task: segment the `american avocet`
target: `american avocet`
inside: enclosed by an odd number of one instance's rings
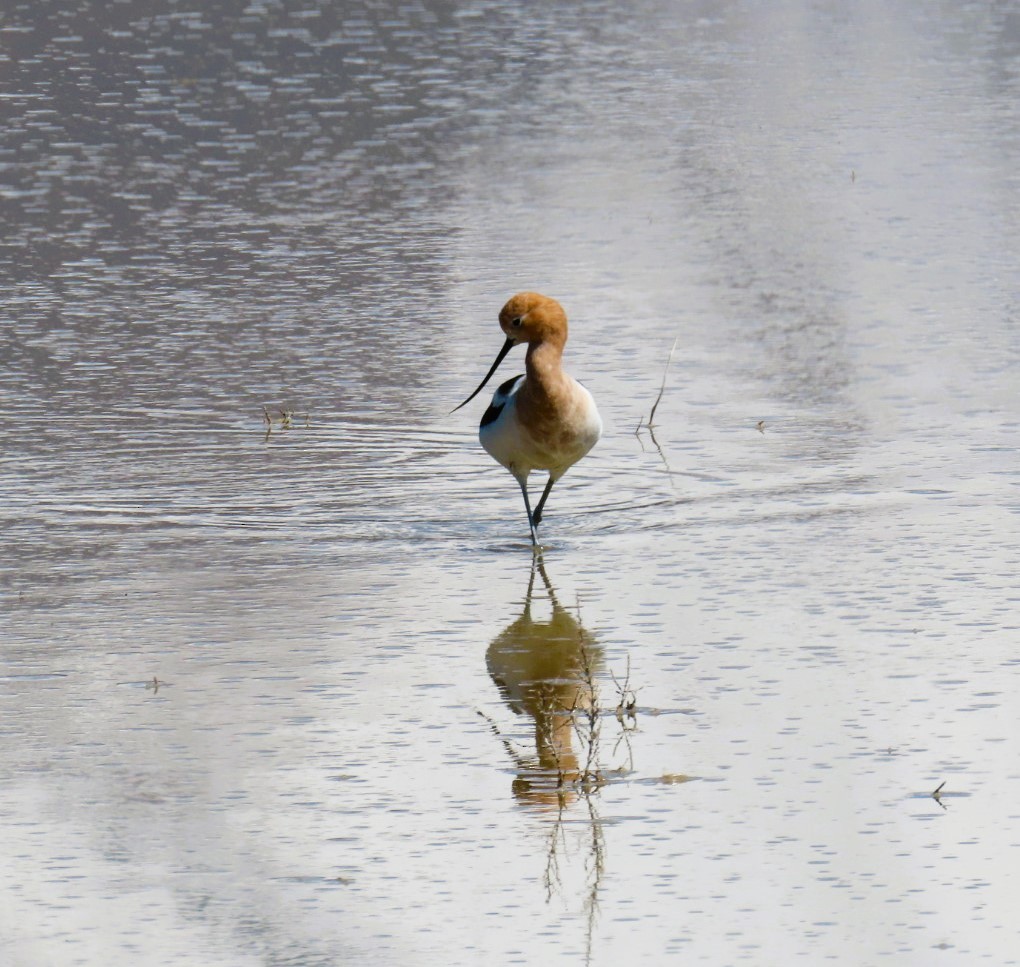
[[[533,292],[521,292],[509,300],[499,313],[499,324],[507,339],[479,387],[457,409],[463,407],[481,391],[510,350],[519,343],[527,343],[526,374],[513,377],[499,386],[480,422],[479,439],[486,451],[516,478],[523,494],[533,545],[538,546],[536,529],[553,484],[594,446],[601,434],[602,424],[591,394],[563,370],[561,361],[568,331],[566,315],[558,301]],[[533,513],[528,499],[527,478],[532,470],[548,470],[549,479]]]

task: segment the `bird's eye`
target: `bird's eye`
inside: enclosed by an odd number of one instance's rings
[[[511,325],[516,328],[521,327],[522,323],[522,317],[518,316],[511,320]]]

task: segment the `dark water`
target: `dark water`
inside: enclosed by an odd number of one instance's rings
[[[133,1],[99,6],[15,4],[0,18],[0,528],[0,830],[0,954],[5,964],[492,964],[662,962],[1017,963],[1018,823],[1020,312],[1020,17],[1010,4],[565,4],[220,4],[209,10]],[[476,444],[481,401],[451,417],[499,348],[498,307],[524,287],[559,297],[572,319],[567,365],[594,392],[607,427],[602,443],[554,489],[544,522],[544,569],[534,570],[517,486]],[[636,430],[653,405],[676,339],[653,434]]]

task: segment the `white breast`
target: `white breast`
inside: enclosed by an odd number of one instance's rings
[[[522,424],[516,412],[516,395],[524,380],[524,376],[518,376],[500,386],[483,418],[479,433],[480,443],[494,459],[520,478],[526,477],[532,469],[548,470],[553,479],[558,479],[567,469],[589,452],[601,436],[602,423],[591,394],[573,379],[571,405],[560,416],[551,432],[539,437]]]

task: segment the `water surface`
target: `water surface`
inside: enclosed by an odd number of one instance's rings
[[[189,11],[134,1],[103,8],[14,6],[2,23],[0,183],[2,589],[0,950],[4,963],[273,965],[621,963],[1016,963],[1020,685],[1018,568],[1020,21],[1008,5],[666,3],[558,5],[252,3]],[[555,488],[546,512],[542,569],[534,567],[516,484],[476,444],[482,400],[450,417],[498,350],[497,309],[524,287],[559,297],[572,319],[567,365],[596,395],[607,428],[602,443]],[[638,429],[656,399],[672,342],[678,341],[652,431]]]

